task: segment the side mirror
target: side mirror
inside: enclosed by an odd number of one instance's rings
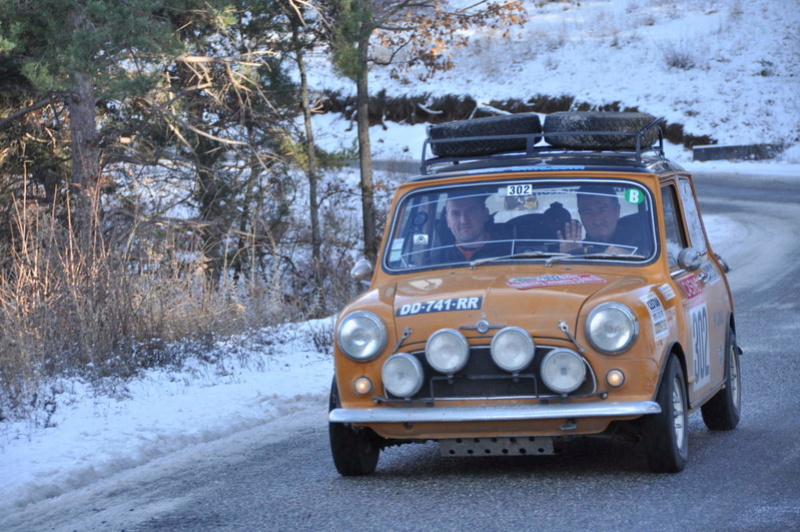
[[[728,262],[721,256],[719,254],[715,253],[715,255],[718,261],[722,267],[724,272],[726,273],[730,272],[731,269]]]
[[[355,264],[350,273],[351,278],[355,281],[368,288],[372,276],[374,272],[372,264],[365,258],[360,258]]]
[[[698,269],[701,265],[701,254],[696,249],[689,247],[681,250],[678,256],[678,265],[682,268],[688,271],[693,271]]]

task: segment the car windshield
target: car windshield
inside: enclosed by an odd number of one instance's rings
[[[478,184],[467,184],[416,190],[401,198],[391,225],[390,238],[383,258],[386,271],[400,273],[414,270],[528,261],[548,262],[575,261],[603,261],[629,265],[651,261],[657,251],[652,211],[652,196],[646,188],[634,182],[592,179],[549,181],[521,179]]]

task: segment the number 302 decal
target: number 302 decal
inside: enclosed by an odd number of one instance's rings
[[[518,184],[516,185],[510,185],[507,187],[506,194],[508,196],[519,196],[530,195],[533,190],[532,184]]]
[[[694,358],[694,374],[696,379],[694,385],[695,388],[699,388],[709,381],[711,370],[710,366],[709,345],[708,314],[706,305],[703,304],[690,309],[690,313]]]

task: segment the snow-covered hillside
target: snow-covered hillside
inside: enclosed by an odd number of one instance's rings
[[[792,145],[800,142],[800,14],[800,4],[795,0],[726,1],[699,0],[584,0],[580,2],[527,1],[529,20],[523,28],[515,28],[506,40],[489,32],[472,34],[469,47],[455,54],[456,67],[425,82],[415,81],[419,72],[410,72],[399,80],[390,78],[387,69],[372,69],[371,91],[385,90],[388,96],[419,95],[468,95],[482,103],[513,98],[529,101],[540,95],[555,97],[565,95],[594,106],[618,102],[623,107],[633,107],[684,126],[686,132],[696,136],[708,135],[722,145],[768,143]],[[379,127],[373,128],[373,146],[377,157],[419,158],[425,126],[416,126],[388,135]],[[321,117],[319,123],[338,127],[326,127],[320,136],[331,147],[352,147],[354,132],[341,133],[348,126],[333,116]],[[332,74],[326,61],[319,62],[312,80],[316,88],[354,93],[353,83]],[[691,160],[691,152],[675,146],[667,154],[677,161]],[[800,163],[800,155],[787,154],[782,160]]]
[[[593,104],[619,102],[684,125],[688,133],[713,136],[720,144],[781,143],[792,145],[778,161],[755,163],[691,163],[691,154],[676,146],[667,147],[667,155],[693,170],[724,170],[800,177],[800,3],[795,0],[706,1],[702,0],[583,0],[579,2],[529,2],[530,22],[506,40],[475,33],[468,48],[457,54],[455,69],[421,84],[411,72],[404,81],[391,79],[384,72],[374,71],[372,90],[384,89],[390,94],[468,94],[479,101],[566,94]],[[330,336],[332,319],[256,332],[252,336],[217,343],[218,360],[211,365],[197,361],[189,368],[154,370],[116,390],[112,396],[76,381],[53,383],[57,404],[54,413],[42,413],[38,424],[0,422],[0,517],[30,503],[62,494],[183,449],[267,423],[286,428],[297,411],[320,411],[314,422],[325,424],[324,410],[333,364],[319,340]],[[389,124],[372,128],[375,158],[419,158],[425,127]],[[356,134],[339,116],[317,116],[318,138],[324,146],[351,148]],[[735,252],[740,242],[732,236],[732,221],[718,216],[706,219],[713,244],[721,252]],[[312,73],[314,86],[352,92],[352,84],[333,75],[322,58]],[[668,65],[679,55],[687,68]]]

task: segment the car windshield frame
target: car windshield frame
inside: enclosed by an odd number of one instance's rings
[[[660,256],[660,248],[653,192],[642,182],[630,179],[581,176],[543,178],[526,175],[517,177],[434,185],[412,189],[400,197],[394,210],[381,260],[381,267],[387,274],[394,275],[441,269],[479,268],[485,265],[566,262],[570,264],[597,263],[634,267],[650,264]],[[583,197],[616,196],[619,205],[617,227],[621,231],[623,224],[632,236],[628,242],[615,243],[586,240],[586,235],[580,239],[580,248],[565,251],[560,243],[568,241],[564,236],[559,240],[555,232],[564,220],[581,220],[577,206],[578,192]],[[468,253],[473,249],[482,249],[470,258],[456,253],[456,237],[449,224],[459,216],[467,216],[469,211],[480,219],[480,209],[488,213],[482,235],[472,239],[469,247],[461,246],[460,253]],[[455,200],[453,216],[449,220],[444,207],[449,200]],[[482,198],[485,209],[476,206],[475,198]],[[470,228],[457,226],[455,231],[467,232]],[[563,218],[564,208],[568,213],[568,218]]]

